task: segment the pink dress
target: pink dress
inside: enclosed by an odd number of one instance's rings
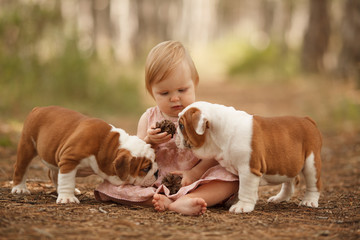
[[[171,195],[169,189],[165,186],[161,184],[162,179],[169,173],[175,171],[180,171],[189,170],[199,162],[199,159],[195,157],[191,151],[186,149],[178,149],[175,143],[175,135],[171,140],[163,144],[160,144],[155,151],[159,170],[159,177],[152,187],[144,187],[129,185],[115,186],[106,181],[100,184],[94,191],[96,199],[100,201],[119,201],[142,202],[151,198],[156,193],[163,193],[170,199],[175,200],[193,190],[197,188],[199,185],[207,183],[214,180],[227,181],[238,181],[238,177],[232,174],[219,165],[217,165],[207,170],[199,180],[187,186],[183,187],[175,194]],[[147,109],[146,113],[148,117],[148,127],[155,126],[156,122],[164,120],[164,118],[158,106]],[[170,119],[177,125],[177,118]]]

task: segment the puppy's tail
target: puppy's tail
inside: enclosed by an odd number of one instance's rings
[[[307,116],[304,118],[311,122],[314,126],[317,126],[316,122],[311,118]]]

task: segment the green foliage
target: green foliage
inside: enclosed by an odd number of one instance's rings
[[[330,117],[333,123],[336,124],[340,125],[343,127],[344,124],[350,125],[351,124],[357,125],[356,128],[360,122],[360,104],[353,101],[353,100],[344,97],[337,105],[331,109]]]
[[[243,44],[238,44],[237,46],[233,46],[233,57],[229,64],[228,73],[230,76],[247,75],[251,75],[253,79],[263,79],[260,81],[266,81],[291,77],[297,74],[299,70],[299,61],[296,51],[286,48],[285,47],[275,43],[271,43],[264,49],[255,48],[250,44],[247,43]]]
[[[9,147],[14,145],[11,140],[9,136],[7,135],[0,135],[0,146],[3,147]]]
[[[77,44],[78,42],[74,34],[69,36],[63,33],[64,25],[57,5],[50,8],[41,7],[35,3],[24,4],[20,9],[16,4],[8,1],[7,11],[0,11],[0,115],[6,115],[21,114],[30,110],[35,106],[60,105],[84,111],[97,112],[115,111],[112,113],[132,113],[141,111],[136,76],[110,63],[104,64],[96,56],[87,54],[79,50]]]

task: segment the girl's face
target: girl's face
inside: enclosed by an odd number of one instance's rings
[[[162,113],[166,116],[173,117],[177,117],[180,112],[187,106],[195,101],[195,87],[193,82],[188,64],[183,60],[173,71],[168,77],[157,83],[152,84],[151,88],[152,88],[153,95],[156,102]]]

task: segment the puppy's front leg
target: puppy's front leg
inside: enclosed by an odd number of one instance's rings
[[[231,207],[229,211],[231,212],[238,213],[244,213],[253,211],[258,197],[258,189],[260,181],[260,177],[253,174],[249,171],[248,173],[239,173],[240,186],[238,195],[239,201],[233,205]]]
[[[58,180],[58,187],[57,191],[58,193],[58,197],[56,203],[60,204],[67,203],[79,203],[79,200],[75,197],[74,193],[75,189],[75,178],[77,170],[76,167],[75,169],[67,173],[61,173],[61,171],[59,171]]]

